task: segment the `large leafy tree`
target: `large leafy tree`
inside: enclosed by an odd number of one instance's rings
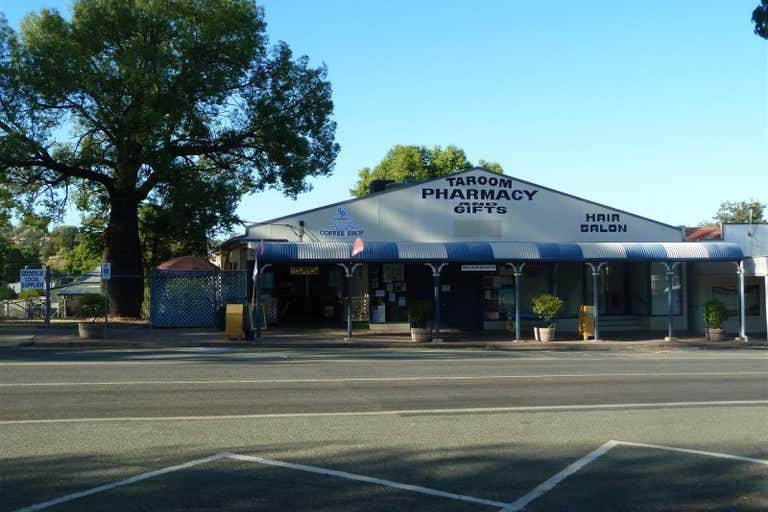
[[[186,175],[172,186],[161,185],[139,211],[141,238],[145,260],[148,266],[152,267],[164,261],[181,254],[207,257],[210,241],[221,237],[227,233],[233,225],[240,222],[235,210],[239,198],[236,185],[229,175],[197,172]]]
[[[237,195],[274,186],[291,197],[308,188],[306,177],[330,174],[339,147],[334,141],[331,90],[324,67],[311,68],[306,57],[295,58],[285,42],[270,48],[265,33],[264,11],[249,0],[75,0],[69,21],[53,10],[43,10],[24,19],[18,35],[0,20],[0,186],[38,205],[60,206],[71,186],[79,188],[102,205],[105,221],[103,258],[112,262],[111,302],[117,315],[138,316],[143,296],[143,273],[138,211],[149,200],[161,201],[179,183],[189,184],[190,180],[225,180]]]
[[[754,24],[754,33],[765,39],[768,39],[768,0],[761,0],[760,4],[755,8],[752,14],[752,20]]]
[[[764,213],[766,205],[757,200],[753,199],[748,201],[722,201],[713,219],[715,223],[733,223],[737,224],[754,223],[765,223]]]
[[[380,179],[400,182],[429,179],[454,173],[474,167],[463,150],[452,145],[446,147],[436,146],[432,147],[409,145],[395,145],[388,152],[381,162],[372,169],[367,167],[363,168],[358,171],[359,178],[354,188],[349,191],[354,196],[359,197],[368,194],[371,181]],[[494,172],[503,173],[501,165],[497,163],[480,160],[479,165]]]

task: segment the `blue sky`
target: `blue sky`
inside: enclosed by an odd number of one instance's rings
[[[393,144],[456,145],[464,149],[472,161],[483,159],[501,162],[507,174],[668,223],[693,225],[712,216],[721,201],[755,198],[768,203],[768,43],[753,34],[750,16],[758,0],[528,2],[518,1],[317,1],[281,0],[264,2],[270,40],[286,40],[297,54],[307,54],[314,64],[326,63],[333,87],[338,140],[342,148],[332,176],[313,180],[313,190],[292,201],[272,191],[245,198],[238,211],[243,219],[263,220],[348,198],[360,168],[375,165]],[[5,1],[0,8],[15,28],[25,11],[51,5],[67,13],[68,2],[29,0],[22,2]]]

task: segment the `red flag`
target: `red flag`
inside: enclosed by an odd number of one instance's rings
[[[354,241],[351,254],[352,258],[353,257],[362,252],[363,252],[364,248],[364,241],[360,238],[358,238]]]

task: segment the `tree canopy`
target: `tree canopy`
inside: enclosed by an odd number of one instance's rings
[[[756,35],[765,39],[768,39],[768,0],[761,0],[760,4],[755,8],[752,14],[752,20],[754,24],[754,31]]]
[[[732,223],[736,224],[753,223],[767,223],[764,214],[766,205],[755,199],[747,201],[722,201],[713,219],[715,223]]]
[[[366,167],[358,171],[359,178],[354,188],[350,189],[350,193],[357,197],[365,195],[369,192],[370,183],[375,180],[390,180],[399,182],[424,180],[450,174],[471,168],[473,164],[468,160],[464,151],[450,144],[444,148],[437,146],[430,148],[425,146],[407,145],[396,145],[389,150],[384,158],[373,169]],[[499,163],[480,160],[479,166],[494,172],[502,173],[503,169]]]
[[[248,0],[74,0],[71,19],[65,19],[57,11],[45,9],[27,16],[17,34],[0,18],[0,189],[22,203],[60,208],[72,189],[79,192],[104,220],[103,258],[112,262],[111,302],[117,315],[138,316],[143,295],[143,275],[139,211],[145,205],[142,222],[183,238],[186,219],[174,216],[189,214],[201,190],[215,189],[215,195],[206,195],[204,218],[229,220],[241,195],[273,186],[292,197],[308,188],[307,178],[331,173],[339,147],[334,141],[333,104],[325,67],[311,67],[307,56],[295,58],[286,42],[269,47],[263,10]]]

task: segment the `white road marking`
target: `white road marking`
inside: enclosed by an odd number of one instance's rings
[[[182,470],[199,465],[224,459],[252,462],[301,471],[331,476],[399,489],[444,498],[485,505],[503,507],[499,512],[518,512],[523,509],[530,503],[551,490],[567,478],[599,458],[616,446],[623,446],[647,448],[755,463],[768,465],[768,460],[757,459],[729,454],[626,441],[609,440],[601,446],[567,466],[566,468],[540,484],[523,496],[511,503],[501,502],[441,491],[434,489],[330,469],[269,459],[256,456],[243,455],[226,452],[141,474],[115,482],[102,485],[22,508],[13,512],[33,512],[120,487],[130,485],[147,479]]]
[[[299,464],[290,463],[253,456],[241,455],[234,454],[230,456],[231,459],[254,462],[312,473],[333,476],[378,485],[396,488],[428,495],[473,503],[491,506],[498,506],[505,507],[507,503],[500,502],[451,493],[414,485],[400,483],[389,480],[380,479],[352,473]]]
[[[557,485],[571,475],[598,458],[618,444],[612,440],[605,443],[598,448],[574,462],[561,471],[539,485],[501,510],[500,512],[517,512],[525,508],[528,504],[542,495],[550,491]]]
[[[405,490],[427,495],[490,506],[505,507],[507,503],[451,493],[424,487],[370,477],[362,475],[312,466],[291,463],[254,456],[240,455],[226,452],[207,457],[145,473],[112,483],[99,486],[19,509],[13,512],[33,512],[46,509],[50,507],[120,487],[130,485],[154,477],[182,470],[202,464],[224,459],[252,462],[295,470],[320,474]]]
[[[191,461],[184,463],[141,474],[122,480],[108,484],[106,484],[82,491],[66,495],[58,498],[19,509],[13,512],[32,512],[42,510],[57,505],[81,498],[138,482],[144,480],[169,473],[189,468],[198,465],[207,463],[228,457],[229,453],[222,453],[208,457]]]
[[[24,367],[31,366],[41,366],[45,367],[50,366],[151,366],[197,364],[195,361],[109,361],[62,361],[58,362],[50,361],[43,361],[41,362],[1,362],[0,367],[9,367],[20,366]]]
[[[545,412],[571,410],[600,410],[687,407],[737,406],[768,405],[768,400],[741,400],[743,401],[675,402],[629,403],[601,404],[588,404],[496,407],[474,408],[412,409],[371,411],[358,411],[277,413],[195,416],[94,417],[86,418],[61,418],[18,420],[1,420],[0,426],[7,425],[75,423],[125,422],[184,421],[259,419],[337,417],[451,414],[467,414],[533,412]]]
[[[529,503],[550,491],[565,479],[600,457],[616,446],[622,446],[646,448],[718,458],[768,465],[768,460],[764,460],[717,452],[713,452],[659,445],[625,441],[609,440],[600,447],[574,462],[552,477],[540,484],[528,493],[499,511],[500,512],[517,512],[525,508]]]
[[[121,386],[144,385],[216,385],[239,384],[324,383],[422,381],[440,380],[457,381],[465,380],[532,379],[577,378],[610,377],[654,377],[687,376],[768,375],[768,371],[737,371],[733,372],[674,372],[592,373],[568,374],[499,375],[479,376],[431,376],[409,377],[377,377],[306,379],[245,379],[223,380],[129,381],[56,382],[0,383],[0,388],[15,387],[77,386]]]
[[[253,354],[261,364],[339,364],[380,363],[401,364],[410,362],[443,364],[450,363],[516,362],[543,361],[575,362],[573,353],[563,353],[555,357],[531,357],[521,352],[511,352],[505,356],[484,356],[481,352],[477,352],[477,356],[456,358],[449,357],[435,358],[394,358],[386,354],[381,357],[356,357],[327,359],[321,354],[302,353],[286,358],[281,354],[254,352]],[[252,359],[224,356],[218,361],[202,360],[196,359],[205,354],[190,354],[188,358],[179,357],[175,354],[166,354],[159,352],[146,355],[149,357],[175,357],[168,361],[149,360],[109,361],[26,361],[0,362],[0,367],[12,366],[131,366],[213,364],[235,364],[248,365],[253,363]],[[716,354],[703,354],[699,357],[659,357],[652,353],[616,353],[612,357],[594,356],[584,353],[576,353],[584,357],[577,362],[623,361],[631,360],[668,361],[745,361],[768,360],[768,354],[761,353],[751,357],[743,357],[743,354],[721,357]],[[441,350],[434,352],[450,356]],[[279,356],[284,360],[274,360]],[[242,355],[250,355],[247,351]]]
[[[401,364],[410,362],[443,364],[447,363],[488,362],[537,361],[563,361],[563,358],[531,358],[519,359],[511,355],[506,357],[495,357],[453,358],[447,357],[438,359],[422,358],[391,358],[387,356],[380,358],[363,358],[325,359],[321,357],[310,359],[305,356],[294,358],[284,356],[259,354],[255,361],[261,364],[273,364],[277,365],[294,364],[348,364],[371,363],[384,363]],[[216,364],[229,365],[235,364],[246,365],[251,365],[254,361],[250,359],[230,358],[222,358],[218,361],[198,360],[198,356],[192,355],[188,358],[178,358],[166,361],[149,360],[111,361],[50,361],[0,362],[0,367],[9,366],[114,366],[173,365]],[[616,360],[612,359],[594,359],[594,361],[601,361]],[[284,360],[275,360],[279,356]]]
[[[681,448],[659,445],[622,441],[616,441],[617,445],[636,447],[655,449],[675,452],[699,455],[740,461],[760,464],[764,465],[768,465],[768,460],[764,460],[728,454],[723,453]]]

